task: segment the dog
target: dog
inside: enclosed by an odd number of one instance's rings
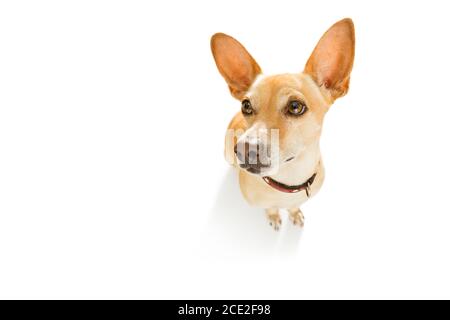
[[[244,47],[234,38],[223,33],[215,33],[211,39],[211,49],[217,68],[228,85],[231,95],[241,102],[241,111],[234,116],[228,127],[225,145],[225,158],[238,169],[240,189],[245,199],[252,205],[265,209],[269,224],[278,231],[282,223],[280,209],[287,209],[290,219],[294,225],[304,227],[304,216],[299,207],[320,190],[324,180],[324,169],[319,144],[324,116],[335,100],[343,96],[348,92],[355,51],[355,34],[353,21],[348,18],[336,23],[322,36],[308,60],[302,73],[263,76],[260,66]]]

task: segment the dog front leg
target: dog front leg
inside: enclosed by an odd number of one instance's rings
[[[269,221],[270,226],[272,226],[276,232],[277,231],[281,228],[280,227],[282,222],[281,217],[277,208],[269,208],[271,209],[266,209],[266,215]]]
[[[304,227],[304,216],[302,212],[299,208],[290,208],[292,209],[288,209],[289,215],[289,217],[293,224],[302,227]]]

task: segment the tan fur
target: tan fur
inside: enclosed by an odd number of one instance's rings
[[[254,59],[238,41],[231,37],[222,33],[216,33],[211,40],[211,49],[220,73],[228,83],[231,94],[237,99],[241,99],[243,95],[248,89],[257,75],[261,73],[261,69]]]
[[[299,74],[283,74],[271,76],[262,76],[256,62],[241,44],[231,37],[221,34],[214,35],[211,42],[213,53],[220,72],[227,82],[233,95],[240,100],[247,99],[251,102],[254,112],[251,116],[245,116],[240,112],[235,115],[229,125],[229,129],[242,131],[244,135],[235,138],[226,148],[225,154],[234,154],[233,148],[239,139],[245,139],[258,129],[277,129],[279,136],[279,150],[280,166],[276,169],[267,171],[266,175],[286,185],[298,185],[304,183],[316,172],[316,178],[311,188],[311,196],[315,195],[323,184],[324,170],[320,152],[319,143],[324,116],[335,99],[345,95],[348,89],[354,56],[354,28],[351,19],[344,19],[331,27],[320,40],[307,63],[304,72]],[[304,218],[298,207],[308,199],[306,192],[288,193],[278,191],[264,181],[261,175],[252,174],[239,168],[239,180],[242,193],[250,204],[265,208],[270,222],[275,229],[279,228],[280,221],[278,210],[282,208],[288,209],[293,223],[302,226]],[[300,100],[306,103],[308,110],[304,115],[297,117],[286,115],[286,105],[293,100]],[[287,163],[287,158],[295,158]]]
[[[305,67],[305,73],[310,74],[319,86],[323,86],[327,89],[330,89],[330,93],[333,99],[339,98],[347,93],[349,87],[350,77],[350,72],[353,66],[355,51],[355,33],[353,23],[351,19],[343,19],[335,24],[324,34],[315,48]],[[326,65],[321,62],[328,58],[333,57]]]

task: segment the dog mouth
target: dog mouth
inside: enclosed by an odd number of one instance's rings
[[[269,169],[270,169],[270,166],[263,165],[265,166],[258,165],[240,164],[240,168],[252,174],[259,175],[260,175]]]
[[[248,172],[255,175],[261,175],[268,172],[272,167],[269,165],[263,165],[259,163],[257,164],[252,164],[243,163],[239,164],[240,168],[247,171]],[[287,163],[295,159],[295,156],[293,156],[288,158],[283,162],[286,163]]]
[[[295,159],[295,157],[293,156],[285,160],[285,162],[289,162]]]

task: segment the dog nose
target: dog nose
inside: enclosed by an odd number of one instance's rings
[[[259,153],[253,150],[250,150],[248,153],[248,160],[250,164],[256,164],[258,162],[259,158]]]
[[[239,142],[235,145],[234,150],[236,156],[240,163],[241,167],[245,167],[260,168],[269,166],[267,156],[263,150],[263,148],[258,144],[252,144],[247,141],[243,142]]]
[[[237,142],[234,146],[234,153],[240,162],[241,160],[242,162],[242,152],[241,154],[237,148]]]
[[[235,153],[240,163],[244,164],[248,164],[250,163],[249,154],[252,153],[252,157],[254,160],[255,156],[255,151],[252,150],[250,151],[251,148],[249,143],[247,142],[243,142],[245,143],[237,143],[234,148]]]

